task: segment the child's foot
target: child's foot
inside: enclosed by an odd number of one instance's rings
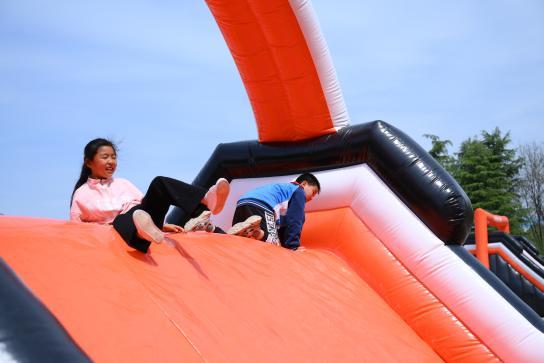
[[[264,231],[260,228],[253,230],[252,236],[249,238],[252,238],[258,240],[262,240],[264,237]]]
[[[263,217],[256,215],[248,217],[245,221],[237,223],[228,230],[227,233],[228,234],[258,239],[254,237],[264,237],[264,232],[260,228],[260,224]],[[258,231],[262,231],[262,235]],[[253,235],[256,234],[256,236]]]
[[[137,230],[138,236],[150,242],[157,243],[163,242],[164,238],[164,234],[154,223],[150,215],[144,210],[138,209],[133,214],[133,220]]]
[[[197,231],[203,231],[212,232],[215,228],[211,222],[210,217],[212,212],[208,211],[203,211],[199,216],[191,219],[185,224],[184,228],[186,232]]]
[[[230,191],[230,184],[225,178],[221,178],[209,189],[204,198],[204,203],[213,214],[217,214],[221,212],[223,208],[227,198]]]

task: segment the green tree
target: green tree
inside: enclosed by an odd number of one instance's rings
[[[432,145],[431,150],[428,151],[431,156],[437,161],[451,174],[453,174],[455,167],[455,158],[449,155],[448,150],[447,151],[448,146],[452,146],[452,142],[449,140],[441,140],[438,136],[430,134],[424,134],[423,136],[431,140]]]
[[[523,162],[520,173],[519,193],[524,206],[528,212],[526,216],[525,223],[527,230],[527,238],[534,242],[538,248],[541,254],[544,254],[544,143],[538,144],[534,143],[520,147],[519,152]]]
[[[453,172],[453,175],[468,195],[474,208],[482,208],[494,214],[507,216],[510,221],[511,232],[519,235],[522,231],[522,224],[524,216],[524,210],[521,205],[519,196],[516,192],[519,186],[519,181],[518,177],[521,166],[521,159],[516,156],[516,151],[508,147],[511,141],[509,132],[503,136],[497,127],[492,133],[482,131],[481,138],[469,139],[463,142],[457,155],[457,166]]]

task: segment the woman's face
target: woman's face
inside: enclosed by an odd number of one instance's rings
[[[91,177],[99,179],[107,179],[112,177],[115,171],[117,166],[116,153],[114,149],[110,146],[102,146],[98,148],[98,149],[93,159],[86,162],[86,166],[91,169]]]

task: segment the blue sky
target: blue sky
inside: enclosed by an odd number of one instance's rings
[[[118,176],[128,178],[144,192],[153,175],[166,175],[191,182],[218,143],[254,139],[257,135],[251,108],[236,68],[212,16],[203,0],[149,1],[60,0],[46,3],[26,0],[1,0],[0,5],[0,136],[0,214],[67,219],[70,195],[81,166],[83,146],[92,138],[105,136],[120,143]],[[314,5],[332,56],[353,124],[382,119],[396,126],[427,148],[431,145],[422,135],[429,132],[454,142],[453,153],[463,140],[498,126],[503,132],[510,131],[515,146],[544,140],[544,3],[539,0],[462,0],[453,2],[382,0],[313,0]]]

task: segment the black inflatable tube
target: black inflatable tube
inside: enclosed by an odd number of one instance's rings
[[[89,358],[73,340],[58,321],[47,309],[27,288],[19,279],[1,257],[0,260],[0,357],[17,362],[92,362]]]
[[[539,251],[530,240],[522,236],[512,236],[517,240],[530,252],[532,256],[539,260],[539,262],[543,264],[544,266],[544,261],[540,258]]]
[[[481,263],[462,246],[452,245],[448,247],[477,273],[496,291],[518,311],[528,321],[536,328],[540,331],[544,333],[544,322],[540,316],[520,298],[496,276],[488,269],[484,267]]]
[[[319,171],[366,163],[427,226],[443,241],[448,244],[463,244],[472,224],[473,213],[470,201],[456,181],[424,150],[403,132],[383,121],[375,121],[369,123],[346,127],[335,133],[309,140],[293,143],[260,143],[256,141],[246,141],[218,145],[211,157],[195,179],[193,184],[209,188],[220,176],[228,179],[273,176],[301,173],[307,171]],[[183,217],[179,209],[174,208],[166,220],[170,223],[179,223]]]

